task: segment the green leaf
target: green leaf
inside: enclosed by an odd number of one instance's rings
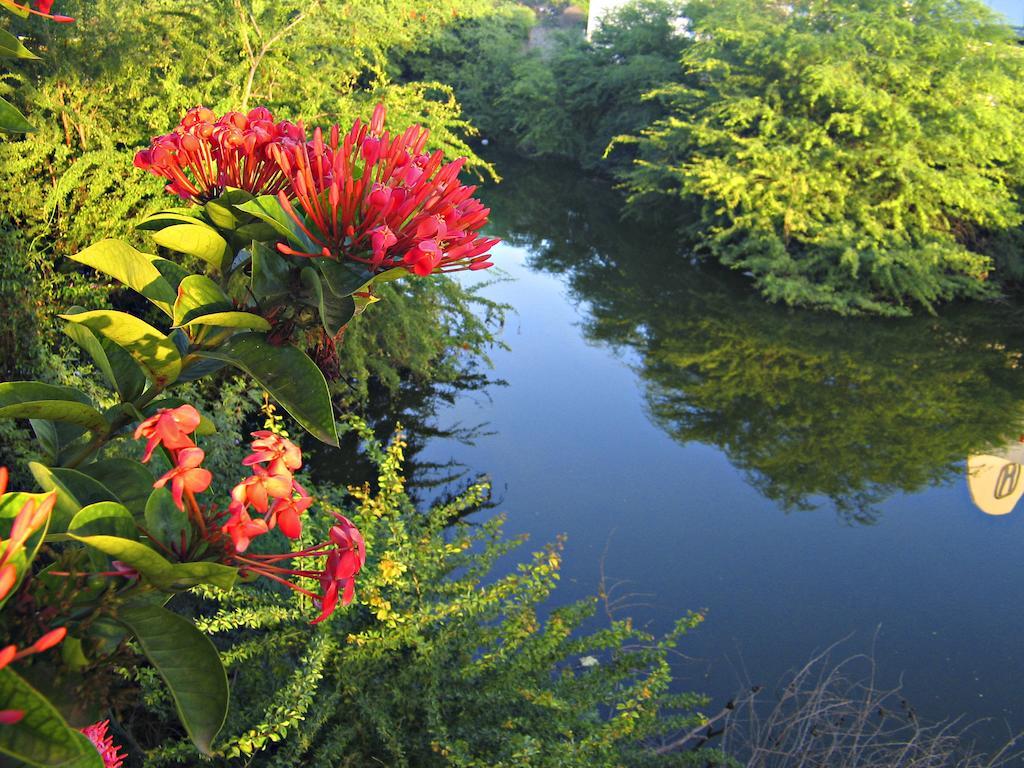
[[[41,766],[61,766],[67,768],[103,768],[103,761],[98,752],[84,736],[69,726],[54,706],[41,694],[9,667],[0,670],[0,701],[6,709],[18,709],[25,713],[23,718],[17,723],[0,727],[0,752],[30,765]]]
[[[175,702],[179,717],[193,743],[205,754],[212,754],[212,742],[221,729],[228,713],[229,693],[227,677],[218,653],[212,642],[187,619],[158,606],[132,604],[121,609],[117,617],[137,638],[145,654],[166,683]]]
[[[0,0],[0,7],[6,8],[20,18],[28,18],[30,14],[28,3],[20,4],[11,0]]]
[[[194,213],[194,209],[188,208],[179,208],[177,209],[167,209],[151,214],[136,225],[136,229],[147,231],[158,231],[170,226],[181,224],[193,224],[202,223],[201,219]]]
[[[193,319],[207,314],[231,311],[233,306],[229,298],[221,289],[215,281],[204,275],[190,275],[182,280],[177,290],[177,295],[173,310],[173,323],[176,328],[187,324]]]
[[[127,313],[110,310],[94,310],[75,314],[59,315],[64,319],[82,325],[110,340],[129,353],[141,366],[147,377],[158,387],[165,387],[177,379],[181,369],[181,357],[172,340],[142,320]]]
[[[252,247],[252,263],[251,290],[257,301],[264,301],[285,296],[290,293],[290,267],[287,261],[272,248],[263,243],[254,241]]]
[[[25,133],[34,131],[33,126],[27,120],[22,113],[5,99],[0,96],[0,132],[13,133]]]
[[[112,277],[145,297],[169,316],[176,297],[175,291],[152,262],[152,256],[139,252],[127,243],[114,239],[105,239],[71,256],[73,260],[91,267]]]
[[[161,274],[175,292],[175,298],[178,287],[183,279],[191,273],[173,261],[157,256],[153,256],[149,258],[153,265]]]
[[[314,362],[303,352],[292,346],[274,346],[260,332],[234,335],[217,350],[196,352],[199,356],[222,360],[231,364],[249,374],[310,433],[327,444],[337,446],[338,438],[330,393],[324,376]]]
[[[38,60],[39,58],[23,45],[19,39],[6,30],[0,28],[0,58],[9,58]]]
[[[23,382],[9,382],[0,384],[0,408],[35,401],[58,400],[90,405],[89,399],[84,393],[72,387],[59,386],[30,381]],[[31,424],[44,451],[56,461],[62,449],[76,440],[84,431],[80,426],[68,423],[57,423],[40,419],[31,419]]]
[[[116,502],[107,501],[92,504],[83,508],[73,517],[68,526],[68,533],[83,537],[88,536],[101,535],[117,537],[127,539],[136,539],[138,535],[137,527],[131,512],[123,505]]]
[[[142,519],[148,499],[153,489],[153,474],[145,465],[138,461],[126,458],[112,458],[83,465],[80,469],[85,474],[97,481],[116,495],[117,499],[135,515]]]
[[[239,223],[238,219],[232,211],[231,207],[223,204],[217,201],[210,201],[205,204],[204,209],[206,215],[215,226],[227,230],[234,230]]]
[[[229,311],[227,312],[217,312],[194,318],[185,323],[186,326],[199,325],[252,330],[267,331],[271,329],[270,323],[261,316],[249,312],[239,311]]]
[[[74,424],[97,433],[106,433],[111,427],[102,414],[90,405],[66,400],[39,400],[0,407],[0,418],[16,418],[43,419],[58,422]]]
[[[133,567],[148,581],[158,588],[167,591],[180,591],[199,584],[208,584],[229,590],[237,580],[237,569],[219,563],[204,561],[184,563],[172,563],[147,545],[127,538],[104,535],[80,536],[69,532],[70,537],[102,552]]]
[[[153,234],[153,240],[160,245],[175,251],[199,257],[218,270],[222,270],[226,256],[230,258],[227,243],[215,229],[201,222],[176,224],[162,229]]]
[[[97,335],[86,326],[67,322],[63,331],[90,356],[108,383],[117,393],[122,402],[132,401],[141,394],[145,387],[146,381],[145,375],[129,353],[106,338]],[[69,311],[68,315],[81,313]]]
[[[41,488],[46,491],[56,490],[58,494],[55,508],[52,517],[51,527],[55,533],[64,532],[73,516],[83,507],[103,501],[119,501],[115,494],[102,484],[79,471],[66,468],[48,467],[37,462],[29,462],[29,468],[34,478]]]
[[[146,529],[150,535],[165,545],[180,545],[182,538],[182,532],[188,533],[189,525],[187,517],[175,504],[171,494],[166,488],[158,488],[153,490],[147,502],[145,510],[145,523]]]
[[[321,249],[314,244],[282,207],[277,197],[273,195],[263,195],[236,207],[240,210],[256,217],[272,227],[278,234],[286,239],[296,248],[306,253],[319,253]]]
[[[354,269],[333,259],[321,258],[313,258],[313,262],[320,271],[330,291],[337,296],[349,296],[363,287],[374,278],[373,273],[362,269]]]
[[[353,298],[349,295],[339,296],[323,289],[322,282],[316,270],[311,267],[304,267],[301,272],[300,276],[304,286],[311,291],[317,304],[322,324],[325,329],[331,337],[337,336],[354,315],[356,307]]]

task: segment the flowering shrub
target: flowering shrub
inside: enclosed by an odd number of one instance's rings
[[[326,379],[336,368],[336,348],[347,325],[374,301],[376,283],[410,275],[490,266],[486,254],[496,241],[477,235],[489,213],[456,178],[462,163],[443,164],[440,154],[425,155],[426,132],[414,127],[393,140],[383,130],[384,108],[378,108],[368,127],[357,122],[340,145],[336,125],[326,145],[318,128],[309,140],[303,126],[276,121],[266,108],[218,116],[196,107],[171,134],[154,139],[135,164],[168,179],[168,190],[195,206],[157,213],[139,224],[160,247],[198,259],[207,269],[198,274],[161,255],[142,253],[123,241],[104,240],[73,257],[134,289],[168,319],[164,331],[134,313],[71,307],[62,316],[68,336],[91,357],[109,390],[109,397],[93,397],[76,388],[29,381],[0,383],[0,418],[28,418],[47,461],[29,464],[33,476],[48,496],[9,495],[9,534],[0,558],[0,601],[17,594],[19,622],[66,618],[19,652],[17,642],[0,653],[0,751],[31,765],[59,765],[80,757],[82,768],[120,764],[100,720],[80,735],[45,697],[76,680],[75,717],[101,703],[103,689],[89,677],[139,665],[139,651],[173,699],[174,711],[194,749],[211,756],[228,711],[229,685],[218,651],[193,622],[163,606],[170,598],[200,585],[226,592],[254,580],[287,587],[306,603],[306,622],[319,625],[355,599],[355,581],[368,556],[360,530],[338,511],[328,513],[321,541],[308,541],[306,523],[316,502],[294,476],[302,467],[302,450],[274,427],[256,432],[242,464],[248,472],[220,504],[207,498],[215,478],[201,442],[215,427],[195,407],[169,394],[171,388],[233,366],[249,376],[316,438],[337,445],[335,416]],[[6,665],[63,642],[64,672],[52,680],[53,691],[27,691]],[[64,734],[60,749],[32,739],[45,709],[47,727]],[[137,461],[111,445],[129,436],[144,442]],[[319,164],[311,182],[301,173],[310,161]],[[318,232],[324,247],[313,248],[310,232]],[[98,748],[82,748],[87,735]]]

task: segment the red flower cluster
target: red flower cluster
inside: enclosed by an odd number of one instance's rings
[[[141,422],[134,434],[135,439],[148,438],[146,449],[142,461],[148,463],[157,445],[162,445],[170,454],[175,466],[156,481],[153,486],[160,489],[170,482],[172,495],[178,508],[184,510],[184,496],[187,492],[190,497],[207,489],[212,481],[212,473],[200,466],[206,454],[195,445],[190,436],[198,426],[201,419],[195,408],[187,404],[173,409],[161,409],[154,415]]]
[[[108,733],[109,719],[93,724],[81,729],[81,733],[87,737],[99,753],[103,761],[104,768],[120,768],[128,755],[121,752],[121,748],[114,743],[113,739]]]
[[[312,140],[303,145],[279,143],[270,148],[291,185],[277,194],[281,205],[319,250],[311,253],[299,252],[282,243],[277,246],[284,253],[301,256],[319,256],[358,262],[377,272],[401,266],[418,275],[492,267],[488,252],[499,240],[477,234],[488,221],[489,209],[472,196],[477,187],[462,185],[458,178],[466,158],[443,165],[443,152],[424,153],[429,131],[415,125],[396,137],[383,130],[385,111],[383,105],[378,105],[368,126],[357,120],[343,139],[337,125],[331,127],[326,140],[320,128],[315,129]],[[297,214],[289,198],[293,196],[304,215]]]
[[[302,532],[301,515],[313,504],[313,499],[292,476],[302,465],[301,450],[289,440],[269,431],[253,432],[252,451],[242,462],[253,473],[232,489],[227,521],[217,529],[210,525],[223,519],[223,514],[198,504],[193,494],[208,489],[213,476],[199,465],[204,457],[203,451],[194,445],[190,436],[200,422],[200,416],[191,405],[173,409],[163,409],[140,424],[135,433],[136,439],[148,438],[144,460],[148,460],[157,446],[161,445],[171,453],[176,466],[153,484],[158,488],[170,481],[176,502],[181,509],[185,500],[196,529],[213,551],[221,551],[220,561],[244,571],[276,581],[310,598],[322,609],[314,623],[325,620],[340,603],[347,606],[354,597],[354,579],[365,563],[365,543],[357,528],[344,516],[336,514],[337,522],[330,530],[329,540],[296,552],[270,553],[247,553],[251,540],[277,527],[289,538],[296,539]],[[327,557],[322,570],[284,567],[281,563],[292,560]],[[321,589],[320,594],[314,593],[289,580],[296,577],[318,579]]]
[[[267,108],[256,108],[246,113],[230,112],[218,118],[212,111],[203,107],[196,107],[188,111],[178,126],[171,133],[153,138],[149,149],[137,151],[134,162],[137,167],[169,180],[167,191],[184,199],[191,199],[201,203],[217,197],[228,187],[239,188],[255,194],[273,194],[285,188],[288,181],[274,159],[276,146],[301,146],[305,140],[302,128],[287,121],[276,121]]]
[[[300,516],[314,501],[295,480],[292,473],[302,467],[301,450],[288,440],[268,431],[253,432],[252,453],[242,461],[243,465],[251,467],[253,474],[235,486],[231,493],[232,501],[229,507],[230,518],[222,530],[231,537],[237,552],[244,552],[252,539],[277,527],[289,538],[296,539],[302,534]],[[249,513],[250,507],[263,516],[253,519]]]
[[[33,0],[32,5],[35,6],[27,9],[29,13],[34,14],[58,23],[67,23],[74,22],[75,18],[51,13],[54,0]]]

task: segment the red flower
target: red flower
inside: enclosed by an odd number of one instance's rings
[[[194,447],[181,449],[177,454],[177,465],[162,476],[153,484],[155,488],[162,488],[170,481],[172,496],[179,509],[184,509],[183,496],[185,491],[192,493],[199,493],[205,491],[213,480],[211,472],[199,466],[205,457],[204,450]]]
[[[134,439],[149,438],[142,460],[148,463],[156,446],[161,444],[167,449],[173,451],[195,446],[190,436],[200,424],[201,417],[194,407],[186,404],[174,409],[161,409],[154,415],[141,422],[134,432]]]
[[[291,497],[293,490],[293,479],[289,472],[273,475],[261,466],[257,465],[252,468],[254,474],[236,485],[231,493],[233,503],[245,506],[251,506],[261,513],[267,513],[269,508],[269,499],[286,499]]]
[[[103,760],[103,768],[120,768],[128,755],[121,752],[121,747],[115,744],[112,737],[108,733],[109,720],[104,720],[81,729],[81,733],[85,735],[96,748]]]
[[[23,548],[28,538],[44,524],[53,510],[57,499],[55,491],[47,495],[40,501],[29,499],[24,503],[12,523],[10,532],[0,551],[0,600],[6,597],[17,581],[18,577],[17,569],[12,560]],[[9,475],[6,467],[0,467],[0,496],[6,492]]]
[[[319,623],[331,615],[337,606],[340,592],[342,607],[350,604],[354,597],[355,577],[365,563],[365,543],[361,534],[351,521],[341,515],[335,514],[339,523],[330,529],[330,539],[336,548],[329,553],[324,569],[320,576],[321,596],[321,613],[312,623]]]
[[[302,495],[297,498],[283,498],[277,500],[270,511],[268,523],[271,528],[277,526],[288,538],[297,539],[301,534],[301,524],[300,515],[308,509],[313,502],[313,498],[307,495]]]
[[[59,23],[64,23],[75,22],[74,18],[62,15],[50,14],[55,0],[33,0],[32,4],[34,7],[27,8],[28,12]]]
[[[248,549],[251,539],[268,532],[268,523],[262,519],[252,519],[244,506],[235,507],[229,520],[221,529],[232,538],[236,552],[241,553]]]
[[[0,710],[0,725],[13,725],[20,721],[25,715],[24,711],[12,709],[8,709],[4,710]]]
[[[269,431],[264,430],[251,433],[256,439],[251,444],[253,452],[242,461],[243,466],[251,466],[263,463],[269,464],[269,473],[277,475],[295,471],[301,468],[302,464],[301,449],[289,440]]]
[[[138,151],[134,162],[137,167],[169,180],[166,190],[183,198],[203,202],[218,197],[229,187],[243,189],[255,195],[276,193],[288,183],[274,159],[272,148],[279,145],[288,146],[305,141],[302,128],[287,121],[276,122],[270,110],[258,107],[246,113],[230,112],[218,118],[212,111],[200,106],[189,110],[176,128],[171,133],[153,138],[149,149]]]
[[[476,189],[457,180],[466,158],[443,165],[442,152],[424,153],[428,131],[415,125],[396,137],[383,131],[385,107],[378,105],[368,126],[357,120],[343,139],[338,126],[330,128],[327,139],[318,127],[307,144],[278,144],[270,148],[291,186],[277,194],[281,205],[316,247],[312,252],[301,252],[281,243],[277,247],[284,253],[301,256],[320,256],[357,262],[376,272],[402,266],[418,275],[489,267],[488,252],[499,240],[479,236],[478,232],[487,222],[489,210],[471,196]],[[289,197],[294,197],[304,216],[295,211]]]

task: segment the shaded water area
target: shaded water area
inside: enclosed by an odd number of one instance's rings
[[[1019,466],[1024,416],[1024,314],[1011,304],[955,307],[906,320],[847,319],[766,305],[736,275],[692,263],[672,229],[619,221],[620,200],[608,186],[567,168],[499,162],[505,181],[482,195],[493,208],[494,233],[506,239],[495,257],[510,279],[486,288],[486,296],[514,305],[491,374],[507,384],[414,399],[402,418],[414,431],[433,424],[439,432],[421,431],[416,462],[440,465],[453,461],[491,477],[511,533],[528,532],[534,545],[568,534],[559,602],[595,594],[602,571],[626,598],[623,612],[656,631],[665,631],[688,609],[708,609],[707,620],[681,648],[690,659],[679,664],[680,687],[705,691],[721,703],[746,681],[770,686],[816,651],[846,637],[845,651],[873,651],[886,684],[903,680],[906,696],[924,717],[992,718],[978,733],[988,740],[1024,727],[1024,507],[1011,511],[1024,489]],[[482,425],[472,442],[444,434],[449,428]]]

